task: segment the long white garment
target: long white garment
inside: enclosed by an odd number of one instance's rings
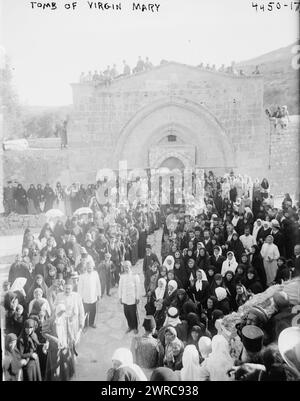
[[[229,351],[229,345],[227,341],[224,336],[220,335],[215,335],[212,340],[212,351],[206,360],[206,367],[209,373],[210,381],[231,381],[230,377],[227,375],[227,371],[231,369],[234,364],[234,360],[231,357]]]
[[[78,292],[81,296],[84,303],[94,303],[97,301],[97,297],[101,297],[101,288],[99,276],[97,272],[93,270],[90,273],[86,272],[82,274],[79,276],[78,287]]]
[[[256,242],[253,236],[249,234],[248,236],[244,235],[241,235],[240,238],[239,238],[243,245],[245,249],[245,250],[250,251],[252,246],[256,244]]]
[[[134,305],[136,302],[140,297],[139,291],[139,287],[140,281],[138,276],[129,272],[131,273],[126,273],[121,275],[120,278],[118,291],[119,295],[119,299],[121,299],[122,303],[126,304],[127,305]]]
[[[268,244],[269,243],[264,243],[261,250],[261,254],[263,258],[263,261],[266,274],[267,281],[267,285],[271,285],[275,278],[278,267],[277,264],[277,260],[280,256],[280,254],[278,248],[274,243]],[[269,259],[270,257],[271,261]]]
[[[182,381],[201,381],[203,374],[202,374],[199,362],[199,354],[195,346],[196,345],[187,345],[183,353],[182,361],[183,367],[180,372],[180,377]]]
[[[68,295],[61,293],[57,294],[55,302],[55,306],[61,303],[65,304],[66,310],[66,314],[68,318],[69,328],[71,335],[74,340],[77,338],[77,334],[79,329],[79,325],[83,327],[84,323],[84,310],[82,301],[81,297],[78,293],[72,292]]]

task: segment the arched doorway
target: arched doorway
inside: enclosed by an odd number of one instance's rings
[[[170,172],[170,174],[164,182],[163,181],[161,176],[159,180],[160,192],[160,203],[161,201],[163,191],[169,191],[169,195],[168,197],[170,200],[170,205],[175,206],[173,205],[178,204],[178,198],[180,205],[183,201],[182,194],[183,196],[183,189],[184,181],[183,183],[184,175],[183,177],[185,167],[183,162],[179,158],[171,156],[172,157],[168,157],[160,164],[159,169],[168,169]],[[172,171],[176,171],[174,170],[181,172],[179,178],[177,173],[176,176],[172,175]]]
[[[184,165],[182,161],[176,157],[169,157],[163,161],[159,167],[163,167],[168,168],[171,170],[175,169],[184,170]]]

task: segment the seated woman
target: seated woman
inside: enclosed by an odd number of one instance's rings
[[[107,381],[148,381],[144,373],[140,367],[133,362],[133,356],[130,350],[126,348],[118,348],[114,353],[112,357],[112,368],[109,369],[107,373]]]

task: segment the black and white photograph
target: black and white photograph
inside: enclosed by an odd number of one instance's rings
[[[299,93],[300,51],[299,28],[300,2],[285,0],[271,2],[262,0],[124,0],[107,2],[58,0],[54,1],[0,0],[0,270],[2,381],[44,381],[102,382],[97,395],[138,397],[137,383],[124,383],[122,388],[115,382],[146,382],[147,395],[200,396],[203,381],[263,382],[300,381],[300,126]],[[153,387],[151,382],[173,382],[173,386],[164,385]]]

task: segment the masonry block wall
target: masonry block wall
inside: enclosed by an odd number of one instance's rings
[[[278,124],[275,129],[272,121],[270,125],[270,145],[269,149],[270,153],[270,166],[267,174],[270,178],[271,188],[272,193],[282,194],[289,193],[297,199],[300,200],[300,165],[299,161],[300,155],[300,115],[296,116],[290,116],[290,122],[287,129],[283,129]]]
[[[238,77],[227,74],[202,70],[192,67],[175,63],[169,63],[147,72],[114,81],[110,87],[100,86],[96,87],[91,84],[73,84],[74,109],[70,131],[70,145],[75,148],[90,148],[91,152],[89,160],[81,159],[83,169],[85,164],[90,162],[95,151],[98,155],[97,167],[111,167],[112,161],[110,156],[117,145],[120,133],[131,119],[141,110],[161,99],[170,102],[174,99],[185,99],[198,105],[209,112],[222,127],[228,138],[232,143],[231,156],[237,169],[244,173],[248,172],[256,175],[266,168],[264,155],[268,136],[268,127],[264,116],[263,103],[263,77],[259,76],[243,77]],[[171,127],[175,116],[161,114],[162,127],[168,119]],[[213,143],[208,148],[208,156],[213,156],[214,148]],[[181,121],[182,125],[189,125],[192,116],[187,114],[187,121]],[[200,132],[196,135],[204,135],[209,138],[211,132]],[[145,132],[139,132],[142,138]],[[196,163],[201,165],[201,160]]]
[[[65,150],[55,149],[30,150],[22,152],[4,151],[4,173],[5,181],[14,178],[26,185],[48,182],[52,185],[59,181],[66,185],[76,181],[85,184],[94,182],[97,172],[101,168],[118,169],[118,161],[126,158],[133,167],[147,168],[152,167],[149,152],[154,149],[164,155],[165,138],[172,129],[180,139],[176,146],[183,148],[182,155],[188,159],[194,153],[194,164],[198,167],[211,169],[220,175],[231,168],[238,173],[247,174],[254,179],[266,177],[270,180],[272,193],[299,192],[299,116],[292,117],[288,130],[271,130],[271,125],[264,112],[263,101],[263,76],[237,76],[204,70],[176,63],[168,63],[149,71],[116,80],[108,87],[89,84],[72,84],[73,92],[73,109],[68,131],[69,148]],[[189,150],[193,144],[195,150]]]

